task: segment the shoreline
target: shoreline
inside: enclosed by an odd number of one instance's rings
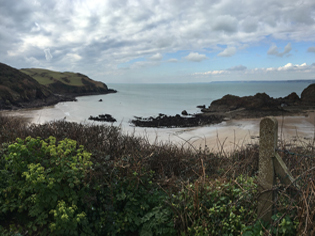
[[[195,149],[206,149],[211,152],[231,152],[236,149],[244,147],[246,145],[253,145],[259,143],[259,124],[262,118],[244,118],[240,119],[233,119],[217,124],[212,125],[186,128],[145,128],[128,126],[122,123],[118,124],[121,128],[123,134],[140,136],[147,139],[153,145],[161,143],[165,143],[169,142],[173,144],[188,147]],[[299,140],[308,141],[314,139],[315,131],[315,110],[309,110],[305,113],[292,116],[274,116],[278,121],[278,136],[280,140],[283,140],[287,143],[294,143]],[[53,109],[47,109],[42,113],[40,109],[36,108],[32,108],[20,110],[8,111],[0,111],[1,113],[14,116],[17,115],[25,118],[31,123],[38,124],[48,122],[55,112],[53,105],[49,107]],[[34,110],[38,111],[38,116],[31,116],[28,110]],[[100,125],[105,123],[94,123]],[[84,121],[89,123],[93,124],[93,122]],[[107,123],[105,125],[111,125]]]
[[[208,133],[205,137],[194,141],[195,148],[206,147],[211,151],[221,151],[222,149],[226,152],[230,152],[236,149],[244,147],[244,145],[253,145],[259,143],[259,125],[262,118],[253,118],[249,119],[230,120],[220,127],[218,127],[216,133]],[[278,140],[284,144],[288,145],[293,145],[299,142],[307,142],[314,139],[315,135],[315,112],[313,109],[312,111],[308,111],[306,115],[284,116],[274,116],[278,121]]]

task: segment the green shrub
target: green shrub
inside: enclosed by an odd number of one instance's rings
[[[256,206],[257,206],[255,198],[256,190],[256,185],[253,178],[244,178],[241,176],[235,180],[231,180],[227,182],[223,181],[197,181],[193,184],[184,186],[183,190],[173,197],[173,206],[178,214],[176,215],[177,221],[177,226],[182,229],[184,235],[240,235],[244,228],[245,229],[247,224],[251,224],[256,217]]]
[[[298,222],[292,221],[292,220],[289,216],[284,214],[279,213],[272,216],[273,224],[272,224],[258,220],[252,225],[246,227],[243,231],[243,235],[246,236],[268,235],[290,236],[298,235],[297,234],[296,229],[297,231]]]
[[[153,180],[154,172],[146,170],[142,165],[141,158],[139,159],[132,157],[126,157],[114,162],[112,167],[111,174],[107,176],[107,180],[99,187],[98,196],[99,201],[102,208],[101,223],[103,231],[99,235],[127,235],[130,233],[139,233],[140,236],[163,235],[176,235],[174,227],[172,208],[165,206],[165,202],[168,196],[158,186]]]
[[[65,139],[61,141],[56,145],[56,140],[53,136],[46,140],[37,139],[29,137],[24,140],[18,139],[14,144],[3,146],[0,167],[0,212],[1,218],[6,220],[9,225],[12,221],[17,225],[19,229],[28,230],[29,234],[54,235],[66,234],[69,235],[75,235],[85,233],[91,233],[85,213],[82,200],[86,194],[87,187],[84,183],[84,179],[92,164],[90,161],[90,153],[85,152],[82,145],[78,148],[75,140]]]

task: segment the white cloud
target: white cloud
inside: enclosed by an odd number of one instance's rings
[[[50,52],[50,49],[48,48],[46,49],[44,49],[45,57],[47,61],[50,61],[53,57]]]
[[[260,68],[251,69],[247,69],[247,67],[242,65],[232,67],[228,69],[224,70],[215,70],[203,72],[198,72],[193,75],[204,75],[204,76],[208,75],[212,75],[231,74],[229,75],[236,74],[250,74],[252,75],[264,73],[283,73],[287,72],[291,73],[292,72],[313,73],[315,72],[315,67],[312,63],[312,65],[307,65],[306,63],[298,64],[287,63],[286,65],[278,67]]]
[[[66,56],[67,60],[78,61],[82,59],[83,58],[79,55],[75,53],[67,53]]]
[[[193,75],[216,75],[225,74],[229,72],[226,70],[214,70],[212,71],[202,72],[198,72]]]
[[[223,57],[229,57],[233,56],[236,52],[236,48],[234,47],[229,47],[227,48],[218,54],[218,56]]]
[[[161,53],[157,53],[155,54],[149,58],[151,59],[149,60],[158,61],[162,60],[163,57]]]
[[[274,55],[280,57],[284,57],[282,56],[286,55],[292,50],[291,43],[288,43],[285,47],[283,52],[280,53],[278,50],[278,46],[277,48],[276,44],[273,44],[269,49],[267,53],[269,55]]]
[[[115,74],[119,64],[139,58],[149,58],[151,63],[137,63],[149,66],[154,66],[154,61],[163,60],[162,54],[175,53],[190,61],[201,61],[207,59],[208,52],[215,53],[223,57],[231,57],[246,44],[248,48],[271,41],[276,42],[280,40],[287,42],[315,42],[315,2],[311,0],[300,1],[292,0],[283,0],[279,1],[271,0],[243,0],[241,4],[234,0],[213,0],[210,5],[208,0],[192,1],[188,0],[158,1],[145,1],[141,0],[125,1],[110,0],[104,1],[96,0],[84,1],[80,0],[66,1],[47,0],[43,1],[17,1],[13,3],[8,1],[1,0],[0,15],[0,53],[2,62],[10,64],[16,67],[29,67],[43,58],[43,50],[50,49],[50,53],[45,53],[46,59],[45,63],[57,70],[64,70],[68,68],[88,74],[97,74],[99,79],[103,79],[102,74],[109,73]],[[288,43],[285,47],[280,49],[274,44],[268,49],[268,54],[280,57],[284,57],[291,54],[292,46]],[[314,47],[308,47],[308,52],[315,52]],[[194,52],[185,57],[181,52]],[[231,45],[221,52],[217,49]],[[36,60],[25,60],[32,57]],[[65,58],[71,58],[68,62]]]
[[[205,54],[201,54],[193,52],[190,53],[190,54],[185,57],[185,59],[190,61],[197,62],[198,62],[208,59],[208,58]]]
[[[167,61],[169,62],[174,62],[172,63],[176,62],[175,63],[179,61],[175,58],[172,58]]]
[[[295,64],[295,65],[291,63],[288,63],[282,67],[278,67],[277,70],[280,71],[287,71],[300,70],[309,69],[309,65],[308,67],[306,63],[300,64],[302,65]]]
[[[278,67],[262,68],[249,69],[245,66],[241,65],[232,67],[225,70],[214,70],[203,72],[198,72],[193,74],[196,75],[204,75],[204,76],[208,75],[235,74],[254,74],[269,73],[274,72],[272,73],[289,72],[302,72],[306,73],[315,72],[315,66],[311,65],[307,65],[306,63],[298,64],[287,63],[286,65]]]

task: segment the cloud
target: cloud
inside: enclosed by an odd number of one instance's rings
[[[309,65],[308,67],[306,63],[300,64],[302,65],[297,64],[287,63],[287,64],[281,67],[278,67],[277,70],[280,71],[295,71],[293,70],[297,71],[295,70],[303,71],[305,69],[309,69]]]
[[[311,47],[309,47],[307,51],[308,52],[315,53],[315,47],[313,46]]]
[[[210,75],[234,74],[238,74],[240,73],[245,75],[246,74],[252,74],[252,75],[265,73],[275,73],[292,72],[313,73],[315,72],[315,62],[311,65],[307,65],[306,63],[299,64],[287,63],[286,65],[278,67],[262,68],[249,69],[245,66],[241,65],[232,67],[224,70],[214,70],[203,72],[198,72],[193,74],[196,75],[201,75],[205,76]]]
[[[208,58],[205,54],[201,54],[193,52],[190,53],[190,54],[185,57],[185,59],[190,61],[197,62],[198,62],[208,59]]]
[[[157,53],[155,54],[149,58],[151,59],[149,60],[158,61],[162,60],[163,57],[161,53]]]
[[[47,64],[56,70],[75,70],[92,76],[97,75],[96,79],[106,78],[105,74],[110,73],[115,74],[121,63],[139,58],[149,58],[151,62],[163,60],[162,56],[171,53],[193,52],[184,59],[195,62],[207,59],[205,51],[216,53],[220,56],[227,57],[234,55],[244,44],[249,48],[273,40],[273,42],[315,42],[315,24],[314,20],[315,2],[311,0],[305,0],[302,4],[295,0],[278,1],[270,0],[243,0],[241,6],[238,1],[228,0],[213,0],[210,5],[208,0],[192,1],[188,0],[158,1],[143,1],[139,0],[125,1],[110,0],[104,1],[95,0],[85,1],[80,0],[64,1],[47,0],[43,1],[15,1],[13,5],[10,1],[0,0],[0,49],[1,61],[16,67],[31,67],[40,62],[44,68]],[[291,44],[287,44],[284,48],[280,49],[274,44],[268,49],[268,54],[280,57],[288,56],[292,49]],[[227,45],[234,45],[220,52],[216,50]],[[141,63],[153,67],[155,63]],[[68,54],[79,55],[80,59],[77,58]],[[308,52],[313,52],[313,47],[309,47]]]
[[[235,66],[228,69],[226,70],[233,71],[243,71],[247,69],[247,67],[242,65],[238,65],[240,66]]]
[[[236,31],[237,29],[237,19],[234,17],[230,15],[221,15],[217,17],[214,24],[213,29],[217,31],[223,31],[228,33],[232,33]]]
[[[285,47],[283,52],[280,53],[278,50],[278,46],[277,48],[276,44],[273,44],[269,49],[267,53],[269,55],[274,55],[280,57],[282,57],[287,54],[292,50],[291,43],[288,43]]]
[[[50,49],[48,48],[46,49],[44,49],[45,57],[47,61],[50,61],[53,57],[50,52]]]
[[[218,56],[223,57],[229,57],[233,56],[236,52],[236,48],[234,47],[231,47],[227,48],[218,54]]]
[[[179,61],[175,58],[172,58],[168,60],[168,62],[172,62],[175,63]]]

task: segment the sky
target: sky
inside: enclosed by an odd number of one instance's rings
[[[315,79],[315,0],[309,0],[107,0],[0,0],[0,61],[16,68],[43,68],[59,71],[69,71],[83,73],[92,79],[109,83],[186,83],[241,80],[298,80]]]

